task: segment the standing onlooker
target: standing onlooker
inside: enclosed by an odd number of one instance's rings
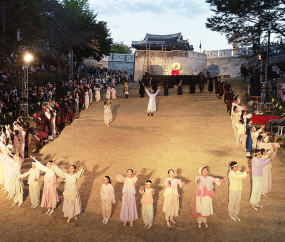
[[[264,103],[266,94],[266,88],[264,83],[261,90],[261,103]]]
[[[273,91],[276,96],[277,94],[277,82],[274,77],[273,80],[271,81],[272,89],[272,93]]]

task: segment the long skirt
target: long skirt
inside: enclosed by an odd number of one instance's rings
[[[29,193],[31,201],[32,204],[38,206],[40,203],[40,189],[39,185],[29,185]]]
[[[104,122],[107,126],[110,122],[111,124],[112,118],[112,112],[110,111],[108,111],[108,109],[104,111]]]
[[[95,98],[97,103],[98,102],[100,101],[100,91],[96,91]]]
[[[89,106],[89,95],[85,95],[85,108],[88,108]]]
[[[5,180],[5,172],[6,164],[4,163],[1,164],[0,162],[0,185],[3,185]]]
[[[18,181],[17,179],[20,174],[20,172],[16,172],[18,173],[14,173],[10,174],[10,179],[9,190],[9,197],[12,198],[16,197],[18,194],[22,194],[21,196],[23,197],[23,189],[23,185],[22,181]],[[20,204],[23,202],[23,198],[21,200],[20,198],[21,203]]]
[[[110,100],[108,99],[110,99],[110,94],[111,94],[110,90],[107,90],[106,93],[106,99]]]
[[[81,213],[82,209],[81,208],[81,204],[79,192],[76,183],[72,183],[68,184],[65,184],[65,188],[63,193],[64,199],[63,207],[64,217],[68,217],[70,219],[76,216]]]
[[[212,198],[208,196],[199,197],[201,196],[196,196],[194,208],[193,215],[195,217],[207,217],[213,214],[213,211]]]
[[[252,152],[252,140],[251,135],[246,135],[246,152]]]
[[[169,216],[171,218],[173,218],[173,216],[178,216],[179,206],[179,195],[171,194],[167,196],[166,196],[164,200],[163,210],[162,210],[165,214],[167,220],[169,220]]]
[[[252,190],[250,199],[250,203],[253,205],[255,205],[259,203],[260,201],[261,194],[262,188],[262,177],[256,177],[252,176]]]
[[[149,204],[151,205],[145,206],[143,203],[142,206],[142,212],[143,220],[146,226],[147,225],[152,225],[153,223],[153,217],[154,219],[153,210],[153,204]]]
[[[138,219],[137,207],[136,206],[135,194],[125,193],[123,193],[121,210],[120,215],[120,220],[123,221],[133,221],[137,219]]]
[[[115,99],[117,99],[116,94],[116,92],[112,92],[112,97],[113,101]]]
[[[59,201],[58,196],[58,194],[56,188],[56,184],[51,183],[49,182],[45,182],[42,196],[41,207],[52,208],[54,209]]]
[[[267,193],[271,191],[272,189],[272,181],[271,168],[267,168],[266,166],[262,168],[263,175],[262,184],[262,193]],[[270,163],[269,165],[271,165]]]

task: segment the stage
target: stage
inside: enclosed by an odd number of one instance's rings
[[[178,85],[182,79],[182,85],[190,85],[190,82],[194,76],[195,84],[200,84],[200,76],[196,75],[143,75],[143,79],[142,80],[145,86],[150,86],[150,78],[152,78],[152,80],[156,80],[158,85],[162,86],[166,78],[168,80],[168,84],[169,88],[173,88],[174,85]]]

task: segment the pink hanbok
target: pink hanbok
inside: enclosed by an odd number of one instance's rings
[[[36,161],[36,168],[44,172],[45,172],[44,183],[43,193],[42,196],[41,207],[51,208],[54,209],[59,201],[56,187],[56,183],[57,181],[56,176],[53,170],[54,169],[49,169],[49,168],[43,165],[38,161]]]
[[[206,223],[207,217],[213,214],[213,209],[212,198],[214,197],[215,193],[213,189],[213,183],[216,183],[219,187],[220,183],[220,179],[211,177],[212,176],[206,176],[206,179],[202,176],[197,176],[196,179],[197,188],[195,192],[196,197],[194,206],[193,215],[198,220],[198,224],[201,224],[202,222]],[[197,182],[198,179],[200,179],[200,183],[198,185]]]
[[[138,215],[137,210],[135,196],[136,193],[135,188],[135,184],[137,180],[136,176],[131,178],[125,177],[117,173],[116,178],[118,182],[124,183],[124,184],[122,192],[123,196],[122,197],[122,203],[120,215],[120,220],[123,221],[133,221],[137,219],[138,219]]]

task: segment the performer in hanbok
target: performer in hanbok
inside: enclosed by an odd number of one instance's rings
[[[141,96],[141,98],[143,98],[145,93],[145,88],[143,87],[145,87],[144,83],[140,80],[139,81],[139,93]]]
[[[26,126],[25,125],[19,126],[16,127],[14,124],[14,130],[18,130],[19,134],[18,133],[19,143],[20,143],[19,146],[19,153],[20,157],[24,160],[25,154],[24,156],[25,146],[25,137],[26,133],[24,129],[25,129]]]
[[[179,198],[178,189],[177,191],[178,186],[178,184],[181,189],[185,184],[185,182],[180,182],[182,181],[174,177],[174,170],[171,169],[167,171],[169,176],[170,177],[165,180],[164,185],[166,188],[164,194],[164,200],[163,211],[165,214],[166,219],[168,228],[169,227],[171,227],[169,220],[175,224],[176,222],[175,223],[173,216],[178,216],[179,208]]]
[[[169,95],[168,86],[168,81],[169,80],[165,79],[163,87],[164,87],[164,96],[168,96]]]
[[[178,90],[178,95],[182,95],[183,93],[182,79],[178,85],[177,84]]]
[[[142,195],[141,204],[142,202],[142,214],[145,225],[145,227],[149,228],[152,226],[153,222],[154,215],[153,212],[153,195],[155,192],[155,191],[152,187],[151,189],[152,182],[149,180],[148,179],[145,183],[145,187],[141,187],[140,191],[139,191]]]
[[[267,140],[268,135],[267,137],[266,135],[266,140],[264,136],[260,135],[258,137],[259,142],[258,140],[257,147],[258,149],[262,149],[269,150],[273,148],[280,148],[280,144],[282,144],[282,142],[276,143],[270,143],[266,142]]]
[[[262,167],[262,171],[263,175],[262,180],[262,189],[261,193],[264,197],[268,197],[268,193],[272,190],[272,173],[271,175],[272,162],[270,162],[270,163]],[[261,158],[264,160],[268,159],[270,155],[274,152],[274,150],[273,148],[268,151],[264,149],[261,149],[261,154],[262,154]],[[277,147],[276,149],[276,154],[277,152]]]
[[[65,179],[65,185],[63,194],[64,198],[63,207],[64,217],[68,218],[67,222],[69,223],[72,218],[76,218],[74,219],[77,220],[77,215],[81,213],[82,210],[81,205],[80,197],[77,185],[76,183],[78,179],[82,176],[85,168],[85,166],[80,169],[79,172],[75,173],[76,167],[75,165],[71,165],[69,168],[69,172],[63,172],[54,162],[52,166],[52,167],[55,173],[60,177]]]
[[[19,180],[29,176],[28,180],[29,188],[29,194],[31,201],[32,204],[31,208],[36,208],[40,203],[40,189],[39,184],[40,174],[40,170],[36,168],[36,165],[34,161],[32,164],[32,168],[30,168],[27,172],[20,175],[18,177]]]
[[[89,93],[87,88],[85,91],[85,108],[88,108],[89,106]]]
[[[95,92],[95,96],[96,102],[99,102],[100,100],[100,88],[98,87],[96,87]]]
[[[220,184],[224,182],[224,180],[222,179],[214,178],[210,176],[208,176],[208,168],[206,167],[201,167],[199,170],[200,176],[197,176],[196,179],[197,188],[195,192],[196,197],[195,202],[193,214],[193,215],[196,219],[197,217],[198,227],[201,228],[201,224],[204,223],[205,227],[208,228],[207,220],[208,216],[212,215],[213,213],[213,209],[212,198],[214,197],[215,193],[213,189],[213,183],[215,183],[219,186]]]
[[[11,161],[10,166],[10,177],[9,182],[10,180],[9,189],[9,196],[8,194],[9,199],[15,198],[14,199],[14,201],[13,206],[17,204],[17,202],[20,207],[23,202],[23,185],[22,181],[19,181],[18,178],[21,173],[20,172],[22,165],[23,160],[20,158],[18,152],[15,156],[14,154],[13,160],[11,159],[7,159],[7,163],[6,164]]]
[[[29,156],[35,161],[36,165],[36,168],[44,172],[45,172],[44,183],[43,193],[42,196],[41,207],[45,207],[48,208],[46,214],[50,215],[54,213],[54,209],[56,208],[57,202],[59,202],[58,195],[56,187],[56,180],[57,182],[56,176],[53,170],[52,165],[54,163],[51,159],[49,162],[48,161],[46,166],[42,165],[39,161],[36,160],[34,156]]]
[[[112,116],[112,112],[110,108],[111,104],[109,103],[110,102],[106,100],[104,103],[104,122],[109,128],[109,124],[112,122],[113,117]]]
[[[5,154],[1,153],[3,152],[1,151],[5,149],[5,145],[3,143],[1,139],[0,140],[0,185],[4,185],[5,177],[5,173],[6,165],[4,161],[5,161],[3,155]],[[4,188],[0,190],[5,190]]]
[[[106,93],[106,99],[110,100],[111,93],[111,89],[110,84],[107,88]]]
[[[146,92],[150,99],[149,100],[147,111],[149,117],[151,113],[151,116],[153,116],[153,113],[156,112],[156,101],[155,99],[160,89],[160,86],[158,89],[156,93],[155,94],[153,90],[152,89],[150,94],[149,92],[146,88],[145,86],[145,88]]]
[[[234,220],[235,221],[240,221],[240,219],[238,216],[239,212],[240,212],[241,192],[243,184],[242,183],[242,179],[244,179],[248,177],[248,172],[249,174],[251,170],[248,166],[244,172],[240,172],[239,169],[237,162],[233,161],[230,164],[230,171],[228,175],[229,181],[229,198],[228,209],[230,218]]]
[[[213,82],[214,78],[212,74],[211,77],[209,79],[208,90],[210,94],[213,90]]]
[[[127,80],[125,79],[123,82],[124,88],[124,92],[125,98],[128,98],[129,94],[128,88],[129,84]]]
[[[93,101],[93,97],[92,88],[89,88],[89,104],[91,105]]]
[[[252,146],[251,129],[251,125],[252,123],[251,119],[247,119],[246,122],[246,134],[245,132],[246,136],[246,155],[248,159],[251,159],[252,157],[251,158]]]
[[[3,147],[2,148],[1,153],[2,157],[3,167],[5,168],[4,183],[4,188],[0,190],[2,191],[3,190],[5,192],[9,192],[10,180],[10,172],[11,168],[14,163],[14,159],[12,153],[13,147],[12,145],[8,145]],[[9,198],[9,194],[8,197],[6,198]]]
[[[114,189],[111,183],[111,180],[109,176],[105,176],[103,179],[103,183],[101,187],[100,195],[101,199],[101,206],[102,210],[103,222],[105,224],[107,224],[111,216],[112,204],[112,203],[115,204],[116,203],[115,198]]]
[[[75,97],[76,107],[76,113],[79,113],[80,109],[79,108],[79,95],[77,92]],[[58,112],[58,111],[57,110],[57,112]]]
[[[112,95],[112,99],[117,99],[116,94],[117,93],[114,87],[114,85],[111,90]]]
[[[127,173],[127,178],[122,175],[115,172],[117,181],[123,183],[124,183],[123,189],[122,192],[123,196],[122,197],[122,202],[120,216],[120,220],[124,222],[123,226],[127,226],[126,225],[129,220],[131,228],[133,225],[134,220],[138,219],[138,215],[137,211],[135,195],[136,194],[135,187],[135,182],[136,184],[138,178],[138,174],[136,174],[133,178],[133,170],[128,168]]]
[[[251,207],[256,211],[258,211],[257,207],[258,208],[262,208],[263,207],[259,205],[262,189],[262,181],[263,177],[262,168],[263,167],[270,163],[277,155],[276,151],[268,158],[264,161],[261,157],[262,155],[260,150],[256,149],[255,152],[255,156],[252,160],[252,190],[250,200]]]

